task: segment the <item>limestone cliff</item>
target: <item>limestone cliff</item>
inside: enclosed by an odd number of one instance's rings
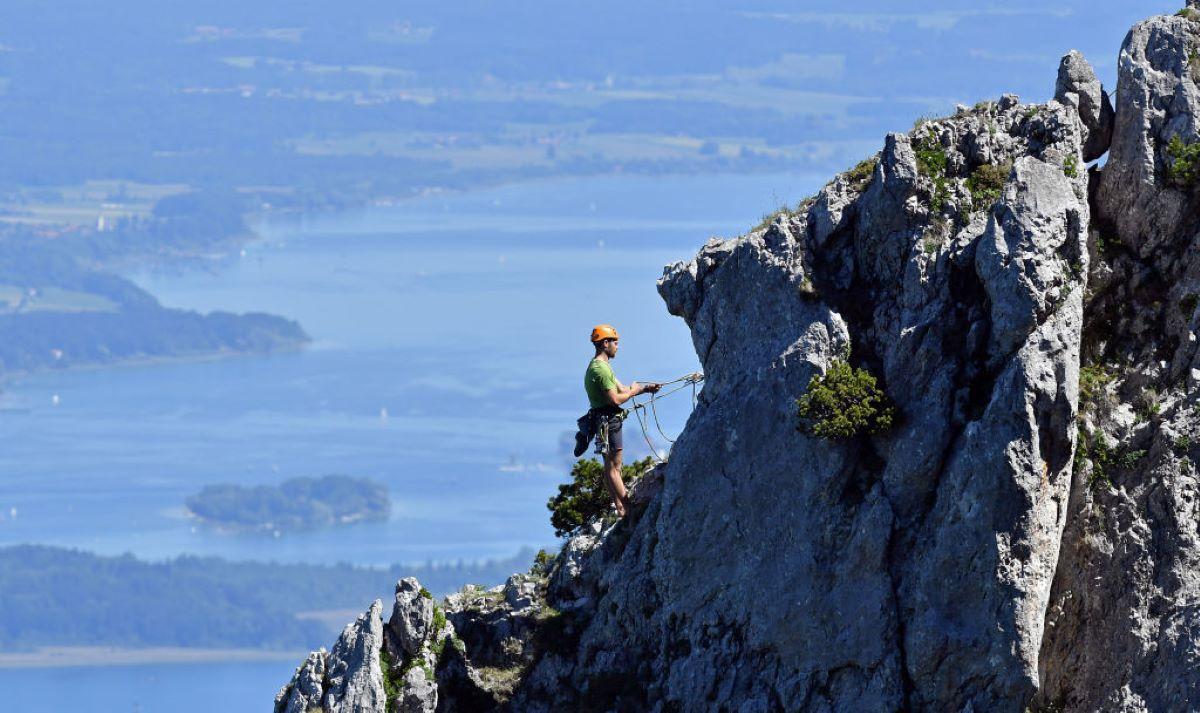
[[[1200,430],[1193,416],[1200,365],[1196,336],[1200,298],[1200,59],[1200,13],[1147,19],[1132,30],[1121,49],[1116,108],[1078,52],[1063,57],[1052,102],[1028,105],[1009,95],[887,137],[880,154],[828,183],[816,197],[736,239],[709,241],[693,260],[668,267],[658,287],[668,309],[686,321],[708,380],[670,459],[641,484],[633,517],[614,525],[595,524],[571,538],[548,570],[515,577],[502,589],[455,594],[437,612],[447,620],[407,649],[381,638],[391,669],[345,673],[346,650],[380,639],[370,611],[329,654],[313,654],[281,694],[276,708],[383,711],[374,690],[423,661],[429,674],[389,696],[393,710],[621,710],[858,711],[1186,710],[1200,708],[1200,543],[1195,455],[1200,455]],[[845,359],[876,374],[900,417],[885,433],[832,442],[797,431],[796,401],[814,376]],[[358,679],[359,708],[338,707]],[[389,631],[409,616],[398,596]],[[1105,167],[1085,167],[1108,152]]]

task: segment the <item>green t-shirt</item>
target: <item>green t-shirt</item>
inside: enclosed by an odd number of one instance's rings
[[[604,408],[612,406],[607,394],[608,390],[617,388],[617,380],[613,371],[607,361],[596,358],[591,361],[585,373],[584,386],[592,408]]]

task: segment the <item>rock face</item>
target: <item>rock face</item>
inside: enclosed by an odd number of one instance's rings
[[[1042,650],[1044,688],[1040,699],[1076,710],[1174,711],[1200,708],[1200,539],[1198,535],[1196,444],[1200,436],[1195,412],[1200,363],[1196,340],[1200,265],[1197,251],[1200,216],[1194,183],[1172,179],[1170,168],[1178,162],[1169,149],[1173,137],[1186,147],[1200,140],[1200,68],[1194,58],[1200,25],[1182,17],[1159,17],[1140,23],[1131,30],[1120,53],[1117,112],[1110,158],[1100,178],[1091,242],[1103,258],[1092,270],[1093,293],[1085,313],[1084,352],[1092,394],[1080,428],[1089,458],[1081,463],[1073,486],[1062,556],[1057,570]]]
[[[433,623],[434,605],[431,597],[423,596],[421,586],[415,578],[406,578],[397,582],[392,616],[388,623],[387,632],[395,648],[409,656],[416,655],[429,635]]]
[[[669,266],[658,287],[669,311],[686,320],[707,378],[699,402],[666,465],[656,469],[624,522],[590,524],[570,538],[547,571],[513,577],[503,588],[464,590],[427,618],[404,582],[386,637],[407,667],[403,690],[440,710],[1026,711],[1168,711],[1200,709],[1200,486],[1193,457],[1200,456],[1200,426],[1194,417],[1200,380],[1200,98],[1199,23],[1181,16],[1153,18],[1134,27],[1121,50],[1116,111],[1081,54],[1063,57],[1052,102],[1028,105],[1009,95],[887,137],[879,154],[829,183],[816,196],[742,237],[708,242],[692,260]],[[882,433],[829,441],[797,430],[797,400],[817,377],[841,361],[874,374],[899,417]],[[336,659],[313,654],[277,699],[277,710],[330,688]],[[1108,151],[1104,169],[1085,166]],[[417,678],[412,660],[430,668]]]
[[[1107,152],[1111,141],[1114,117],[1114,110],[1108,95],[1103,89],[1092,68],[1078,51],[1071,51],[1061,61],[1055,93],[1056,100],[1077,110],[1085,129],[1084,161],[1094,161]]]
[[[383,703],[385,698],[379,653],[382,643],[381,601],[376,600],[368,611],[359,617],[357,621],[347,626],[329,654],[325,679],[323,708],[330,713],[362,713],[375,710]]]
[[[781,217],[760,233],[708,244],[695,260],[670,267],[659,287],[670,310],[688,321],[707,379],[700,403],[672,452],[663,494],[631,539],[654,543],[645,562],[626,552],[618,567],[632,570],[602,594],[578,660],[590,676],[637,682],[625,694],[633,706],[711,701],[714,706],[756,710],[949,708],[1018,711],[1038,687],[1038,653],[1070,481],[1089,204],[1081,160],[1083,133],[1079,114],[1062,105],[1027,106],[1009,100],[889,137],[866,186],[838,177],[807,210]],[[880,376],[905,419],[887,436],[836,444],[796,433],[794,401],[812,377],[846,354]],[[986,165],[1008,174],[993,201],[971,196],[966,182]],[[648,671],[620,651],[639,641]],[[920,163],[945,163],[945,176],[931,175]],[[571,682],[584,697],[590,682],[577,676]],[[939,211],[930,207],[939,189],[947,194]]]

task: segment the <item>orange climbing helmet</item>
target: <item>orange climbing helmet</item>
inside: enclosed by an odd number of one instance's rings
[[[602,324],[594,327],[591,333],[591,342],[594,343],[607,339],[618,339],[619,336],[615,328],[607,324]]]

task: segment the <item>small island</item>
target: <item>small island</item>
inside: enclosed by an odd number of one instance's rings
[[[186,507],[195,518],[223,532],[277,534],[290,531],[309,530],[364,521],[386,520],[390,516],[391,503],[386,486],[372,480],[341,475],[332,475],[319,478],[296,478],[287,480],[277,486],[245,487],[233,484],[207,485],[197,494],[186,499]]]

